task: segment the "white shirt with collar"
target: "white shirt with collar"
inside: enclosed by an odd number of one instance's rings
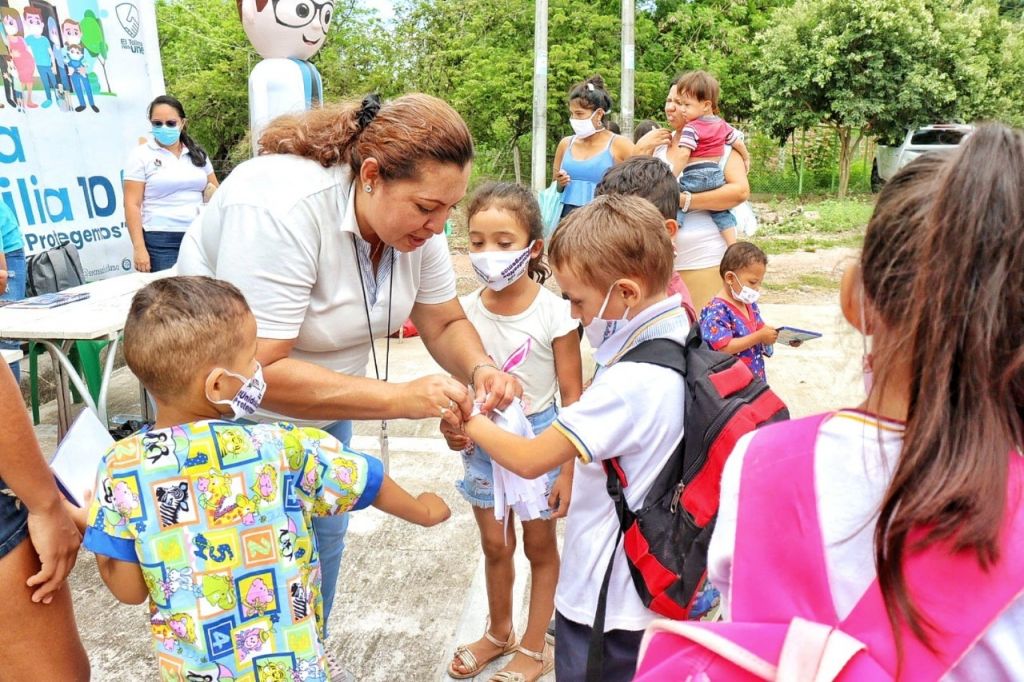
[[[668,338],[683,344],[690,327],[677,295],[649,307],[620,328],[598,348],[595,358],[600,366],[592,385],[585,391],[579,401],[563,409],[553,426],[573,443],[578,451],[555,604],[559,612],[571,621],[592,626],[600,589],[619,531],[613,502],[606,491],[606,475],[600,462],[617,456],[628,481],[624,497],[633,510],[641,505],[668,456],[675,450],[683,436],[684,381],[677,372],[650,364],[618,361],[627,351],[650,338]],[[624,551],[619,545],[609,586],[605,630],[642,630],[657,616],[644,606],[632,582]]]
[[[124,179],[145,183],[142,205],[142,217],[143,229],[147,231],[185,232],[199,214],[203,205],[203,192],[214,169],[208,157],[203,167],[195,166],[188,154],[188,148],[183,145],[180,157],[160,146],[150,136],[146,142],[132,149],[125,164]]]
[[[236,167],[183,239],[177,267],[181,274],[208,275],[229,281],[241,290],[253,311],[260,338],[296,340],[291,356],[347,375],[364,376],[372,347],[363,290],[366,285],[373,339],[398,331],[416,303],[439,304],[456,298],[455,277],[444,234],[436,235],[418,250],[404,254],[388,247],[375,280],[360,267],[360,259],[366,268],[369,246],[360,235],[354,212],[354,188],[348,166],[324,168],[315,161],[287,153],[259,156]],[[393,283],[387,261],[394,258]],[[385,358],[378,357],[382,379]],[[388,330],[389,302],[392,327]]]

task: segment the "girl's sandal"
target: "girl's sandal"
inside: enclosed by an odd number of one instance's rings
[[[554,668],[554,652],[553,647],[546,642],[541,653],[527,649],[521,646],[517,647],[518,652],[538,662],[542,663],[542,669],[539,675],[530,679],[524,674],[520,672],[504,671],[500,671],[490,678],[489,682],[536,682],[541,677],[550,673]]]
[[[468,679],[476,676],[492,661],[502,656],[515,652],[518,648],[514,628],[509,633],[507,641],[502,641],[493,636],[490,632],[490,619],[488,618],[484,636],[491,644],[501,649],[498,653],[482,661],[478,661],[475,655],[469,650],[468,645],[459,645],[453,653],[453,661],[449,665],[447,672],[450,677],[456,679]],[[461,672],[455,669],[454,665],[457,660],[462,664],[467,672]]]

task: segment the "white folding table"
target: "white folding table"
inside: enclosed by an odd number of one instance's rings
[[[62,438],[71,424],[71,399],[69,383],[74,386],[88,407],[94,410],[104,424],[107,420],[107,395],[120,335],[124,327],[132,298],[137,291],[153,280],[170,275],[174,271],[166,271],[159,273],[132,273],[75,287],[62,293],[88,292],[89,298],[54,308],[24,309],[0,308],[0,337],[33,341],[43,344],[52,359],[57,378],[58,438]],[[74,342],[80,340],[109,340],[98,397],[95,403],[86,384],[76,371],[68,356]],[[144,395],[141,401],[144,415],[148,416],[148,403]]]

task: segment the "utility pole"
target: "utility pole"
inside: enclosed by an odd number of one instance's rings
[[[547,33],[548,5],[547,0],[535,0],[535,30],[532,137],[531,166],[531,185],[537,193],[546,187],[547,156],[546,158],[547,96],[548,49]]]
[[[631,138],[634,125],[634,87],[635,65],[635,0],[621,0],[622,4],[621,11],[621,98],[620,108],[621,114],[621,131],[624,136]]]

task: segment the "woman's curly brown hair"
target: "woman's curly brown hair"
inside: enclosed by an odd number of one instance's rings
[[[359,123],[359,114],[364,104],[356,100],[315,109],[299,114],[282,116],[272,121],[259,138],[260,154],[288,153],[312,159],[325,167],[347,163],[357,177],[364,160],[371,157],[378,161],[383,179],[407,179],[417,177],[420,163],[426,160],[463,166],[472,161],[474,154],[472,136],[462,117],[444,101],[428,95],[416,93],[406,95],[382,104],[377,114],[362,128]]]

